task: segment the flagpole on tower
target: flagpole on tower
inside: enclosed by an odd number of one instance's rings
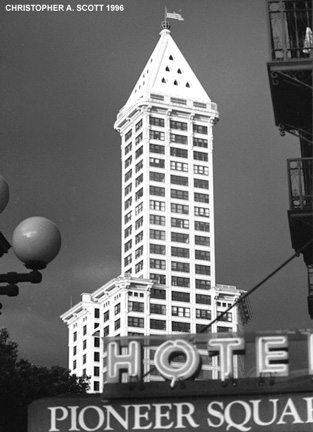
[[[164,17],[164,21],[161,24],[161,28],[164,29],[168,29],[168,31],[171,27],[167,19],[167,8],[165,7]]]

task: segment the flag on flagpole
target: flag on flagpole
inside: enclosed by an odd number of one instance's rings
[[[166,14],[166,18],[175,19],[179,20],[180,21],[184,21],[184,18],[180,15],[182,14],[177,13],[173,11],[174,12],[167,12]]]

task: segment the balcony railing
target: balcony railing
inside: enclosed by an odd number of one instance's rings
[[[312,17],[312,0],[267,0],[267,4],[269,24],[271,51],[271,59],[274,61],[288,61],[309,58],[313,56]]]
[[[289,192],[290,210],[313,210],[313,158],[304,158],[300,159],[287,159],[288,170]]]

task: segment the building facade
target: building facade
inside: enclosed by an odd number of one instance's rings
[[[218,322],[208,327],[211,322],[238,300],[242,292],[235,287],[216,284],[215,275],[214,209],[213,188],[213,127],[219,117],[216,104],[212,102],[172,38],[169,28],[166,24],[160,34],[160,38],[128,100],[118,114],[114,127],[121,135],[122,169],[122,224],[121,276],[112,280],[91,294],[83,294],[81,302],[60,317],[69,327],[69,366],[71,371],[79,375],[84,373],[92,377],[91,391],[101,391],[105,378],[105,348],[102,337],[111,336],[136,336],[179,333],[197,333],[207,330],[214,332],[233,332],[239,330],[243,321],[237,307],[222,316]],[[206,367],[210,377],[217,377],[218,364],[213,362]]]

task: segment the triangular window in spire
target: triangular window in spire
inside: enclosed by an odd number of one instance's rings
[[[188,81],[186,84],[187,89],[188,88],[190,88],[190,85]]]
[[[167,66],[165,70],[168,72],[170,71],[170,68]]]
[[[169,57],[169,60],[174,60],[173,56],[171,54]]]
[[[174,85],[178,86],[178,83],[176,79],[174,82]]]
[[[177,70],[178,75],[179,74],[182,74],[182,72],[180,68]]]
[[[162,83],[166,83],[166,79],[164,78],[162,78]]]

